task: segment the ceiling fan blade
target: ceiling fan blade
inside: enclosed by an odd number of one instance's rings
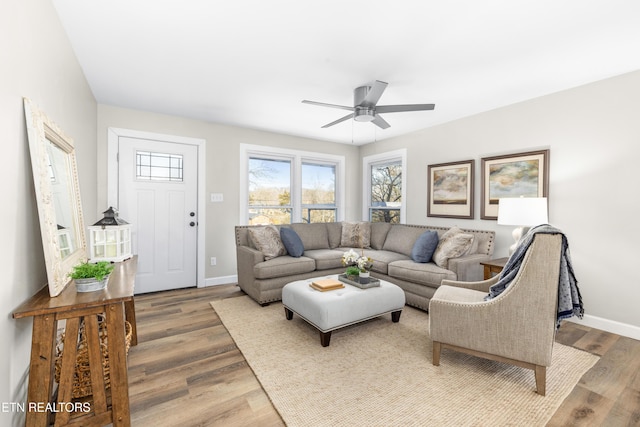
[[[387,87],[388,83],[376,80],[370,88],[360,105],[365,106],[375,106],[378,101]]]
[[[302,103],[320,106],[334,108],[343,109],[345,110],[354,111],[354,107],[345,106],[333,104],[324,103],[306,100],[303,100]]]
[[[372,123],[383,129],[386,129],[390,127],[389,123],[386,122],[383,118],[376,114],[374,118],[371,122]]]
[[[376,112],[379,113],[406,112],[415,111],[432,110],[435,108],[435,104],[409,104],[405,105],[392,105],[376,106]]]
[[[327,128],[334,125],[352,118],[354,117],[354,114],[352,113],[330,123],[323,126],[321,127],[323,128]]]

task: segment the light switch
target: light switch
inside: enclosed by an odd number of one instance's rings
[[[223,202],[223,193],[211,193],[211,202]]]

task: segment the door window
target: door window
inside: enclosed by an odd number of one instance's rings
[[[179,154],[168,154],[155,152],[141,151],[136,151],[136,178],[140,180],[167,181],[183,181],[183,156]]]

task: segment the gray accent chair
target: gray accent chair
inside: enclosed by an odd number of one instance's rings
[[[538,234],[527,251],[518,273],[506,290],[492,300],[484,301],[490,286],[498,281],[498,276],[479,282],[464,282],[444,280],[431,299],[429,305],[429,329],[433,345],[433,365],[440,366],[441,349],[449,349],[534,370],[537,392],[544,396],[546,391],[546,369],[551,363],[556,327],[558,286],[562,245],[562,235]]]

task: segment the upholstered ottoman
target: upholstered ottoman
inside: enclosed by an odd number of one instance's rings
[[[380,286],[364,289],[346,284],[344,288],[328,291],[317,291],[309,285],[319,277],[287,283],[282,290],[282,300],[285,310],[286,319],[291,320],[295,313],[319,330],[321,343],[324,348],[329,345],[332,331],[386,314],[391,313],[393,322],[398,322],[405,303],[405,294],[401,288],[389,282],[381,280]],[[322,277],[337,279],[337,275]]]

